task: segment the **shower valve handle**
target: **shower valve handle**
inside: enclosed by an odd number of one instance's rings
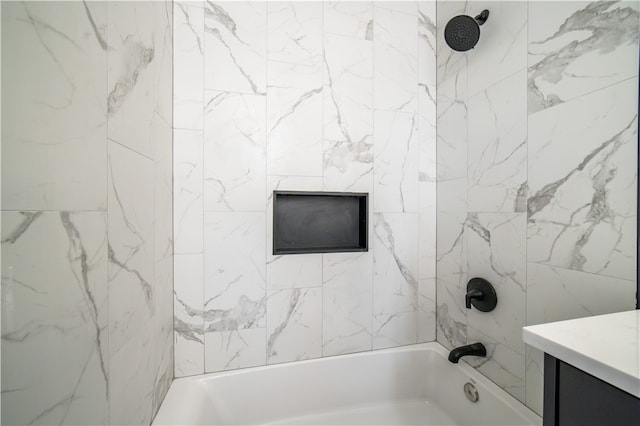
[[[476,288],[467,292],[465,298],[465,304],[467,309],[471,309],[471,303],[472,299],[478,300],[482,300],[484,295],[484,294],[480,289]]]
[[[471,279],[467,284],[465,299],[465,304],[467,309],[471,309],[472,306],[482,312],[490,312],[497,306],[497,295],[493,286],[486,280],[478,277]]]

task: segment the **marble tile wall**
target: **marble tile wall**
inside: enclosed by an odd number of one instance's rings
[[[437,340],[447,347],[478,341],[484,342],[490,355],[485,359],[468,361],[477,369],[540,414],[542,408],[542,354],[521,342],[521,326],[632,309],[635,305],[638,75],[638,40],[640,12],[638,2],[472,2],[438,1],[437,114]],[[484,7],[491,11],[476,48],[466,53],[453,52],[444,42],[443,29],[450,18],[461,13],[476,16]],[[476,275],[492,281],[500,297],[497,308],[489,314],[463,308],[466,282]]]
[[[175,2],[174,216],[175,226],[175,373],[180,376],[335,355],[435,340],[435,208],[436,66],[435,2],[195,2]],[[272,191],[276,189],[369,192],[369,252],[275,256],[271,252],[272,226]]]
[[[173,7],[171,2],[56,2],[52,3],[12,2],[2,3],[2,123],[2,424],[150,424],[173,378],[173,313],[172,121]]]
[[[2,3],[3,54],[2,289],[3,423],[150,423],[174,374],[182,376],[437,340],[447,347],[483,340],[491,356],[472,365],[533,409],[541,411],[542,355],[520,341],[521,326],[633,308],[635,287],[636,167],[639,9],[635,2],[486,2],[491,14],[476,49],[462,55],[446,47],[440,33],[451,16],[480,13],[473,2],[330,2],[278,3],[197,1],[169,3],[95,2],[61,5]],[[269,249],[273,189],[370,192],[370,252],[354,254],[273,256]],[[462,304],[467,280],[480,275],[494,282],[502,301],[491,315],[466,310]]]

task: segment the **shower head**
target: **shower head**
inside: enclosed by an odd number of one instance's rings
[[[454,50],[462,52],[467,51],[475,47],[480,37],[480,25],[485,23],[489,15],[489,10],[483,10],[479,15],[474,18],[466,15],[460,15],[453,18],[447,23],[444,32],[446,43]]]

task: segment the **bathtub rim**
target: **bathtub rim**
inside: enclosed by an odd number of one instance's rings
[[[430,351],[447,361],[449,350],[436,341],[402,346],[390,348],[357,352],[347,354],[335,355],[298,361],[242,368],[226,371],[215,372],[176,378],[172,382],[151,424],[152,426],[163,424],[156,421],[165,408],[165,404],[169,398],[175,398],[173,394],[178,393],[184,395],[193,394],[199,391],[205,392],[203,388],[207,386],[207,382],[222,377],[230,377],[268,370],[272,371],[293,366],[311,365],[333,360],[366,357],[372,357],[401,352],[417,352]],[[526,419],[530,419],[532,425],[542,425],[542,419],[539,415],[470,365],[464,361],[455,365],[463,374],[472,379],[474,383],[485,388],[504,405],[519,413]]]

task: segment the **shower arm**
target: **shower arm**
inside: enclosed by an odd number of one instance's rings
[[[489,14],[489,10],[485,9],[478,15],[474,18],[478,24],[479,25],[481,26],[482,25],[487,21]]]

